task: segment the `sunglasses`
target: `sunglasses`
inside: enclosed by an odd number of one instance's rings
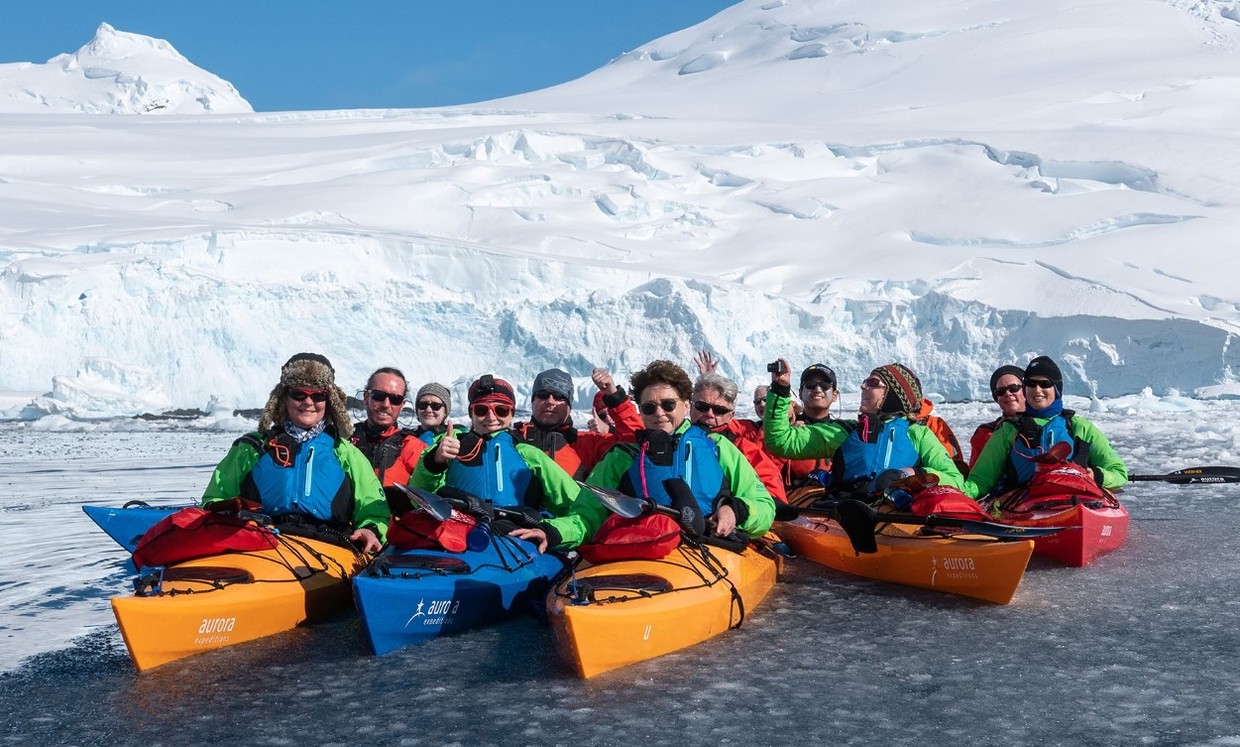
[[[324,390],[311,391],[300,389],[288,389],[288,395],[293,401],[302,402],[308,398],[315,403],[324,403],[328,398],[328,392]]]
[[[513,407],[501,404],[476,404],[471,407],[472,416],[479,418],[483,418],[492,413],[499,418],[507,418],[513,414]]]
[[[1010,384],[1005,386],[1001,386],[994,389],[994,397],[997,398],[1005,394],[1015,394],[1023,389],[1023,384]]]
[[[886,384],[880,379],[876,377],[871,377],[866,379],[861,383],[861,387],[867,389],[873,389],[886,388]]]
[[[755,407],[760,407],[765,405],[766,400],[762,399],[754,399],[753,403]]]
[[[421,401],[416,404],[416,410],[431,410],[435,412],[442,410],[445,406],[442,402]]]
[[[368,390],[368,395],[372,402],[382,403],[386,400],[394,406],[400,406],[406,401],[404,396],[378,390]]]
[[[801,389],[805,391],[810,391],[817,390],[825,392],[830,391],[833,387],[829,382],[819,381],[810,381],[802,384]]]
[[[703,401],[695,401],[693,404],[695,410],[703,414],[708,411],[712,412],[717,416],[723,416],[732,412],[734,410],[725,406],[707,403]]]
[[[679,403],[678,400],[670,399],[663,399],[657,402],[651,401],[641,403],[639,407],[640,411],[643,415],[650,416],[655,414],[660,408],[666,413],[670,413],[674,411]]]
[[[534,393],[533,398],[537,400],[550,400],[557,403],[567,403],[569,399],[557,393],[546,391]]]
[[[1050,389],[1054,389],[1054,383],[1048,380],[1036,379],[1026,379],[1024,382],[1024,386],[1029,388]]]

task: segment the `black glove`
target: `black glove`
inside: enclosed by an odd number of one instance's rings
[[[878,474],[871,482],[868,491],[869,494],[877,496],[884,496],[893,483],[905,477],[904,471],[898,469],[887,469]]]
[[[668,479],[663,481],[663,486],[671,501],[672,508],[676,509],[680,514],[679,522],[683,530],[692,536],[701,536],[705,531],[705,518],[690,487],[683,479],[678,477]]]

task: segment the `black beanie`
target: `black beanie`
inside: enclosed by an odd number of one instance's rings
[[[1060,369],[1052,359],[1046,356],[1038,356],[1029,362],[1024,372],[1024,380],[1034,377],[1040,377],[1048,379],[1054,384],[1058,396],[1062,396],[1063,390],[1063,378]]]
[[[990,390],[992,397],[997,400],[994,393],[1000,379],[1006,375],[1011,375],[1023,381],[1025,374],[1025,370],[1015,365],[1008,364],[1001,366],[994,371],[990,378]]]

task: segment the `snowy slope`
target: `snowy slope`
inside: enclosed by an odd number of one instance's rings
[[[700,346],[719,352],[725,372],[752,387],[774,355],[833,364],[847,391],[873,366],[898,359],[918,370],[930,391],[951,399],[981,395],[993,367],[1044,352],[1061,359],[1073,394],[1230,393],[1237,361],[1230,342],[1240,323],[1233,242],[1240,222],[1240,168],[1235,120],[1240,108],[1240,29],[1232,3],[1113,0],[934,4],[889,0],[742,2],[702,24],[650,43],[576,82],[510,99],[451,109],[241,114],[231,117],[0,116],[0,382],[12,416],[98,417],[168,408],[262,404],[280,362],[297,349],[321,349],[335,361],[346,388],[359,388],[376,365],[400,365],[415,383],[435,379],[462,388],[471,376],[493,370],[524,386],[544,367],[561,366],[578,376],[585,397],[593,364],[626,372],[660,355],[687,361]]]
[[[106,23],[101,23],[93,39],[73,54],[61,54],[42,64],[24,62],[0,64],[0,112],[19,113],[70,112],[112,114],[197,114],[210,112],[229,113],[249,112],[253,109],[230,83],[193,65],[164,40],[118,31]]]

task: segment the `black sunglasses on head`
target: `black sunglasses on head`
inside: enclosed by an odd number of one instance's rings
[[[668,398],[657,401],[642,402],[639,407],[641,413],[648,416],[653,415],[661,408],[666,413],[670,413],[674,411],[678,404],[678,400]]]

